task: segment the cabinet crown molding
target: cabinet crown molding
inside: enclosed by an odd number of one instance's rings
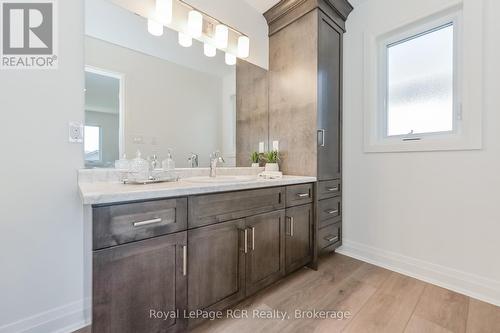
[[[337,21],[340,19],[342,23],[346,21],[348,16],[354,8],[347,0],[281,0],[275,5],[263,14],[270,28],[269,34],[271,35],[281,29],[285,26],[296,20],[310,11],[319,8],[333,20]],[[343,23],[341,27],[344,28]]]

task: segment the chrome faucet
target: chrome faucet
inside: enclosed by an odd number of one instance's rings
[[[188,159],[189,167],[192,168],[197,168],[199,165],[199,158],[198,154],[192,153],[191,153],[189,158]]]
[[[224,159],[221,155],[220,151],[214,151],[210,156],[210,177],[216,177],[216,172],[217,164],[218,162],[225,163]]]

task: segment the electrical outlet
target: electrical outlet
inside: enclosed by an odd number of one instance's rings
[[[259,142],[259,153],[264,153],[265,149],[264,142]]]
[[[133,137],[133,143],[136,144],[144,144],[144,137],[140,135]]]
[[[84,127],[82,123],[80,122],[69,122],[69,142],[72,143],[83,143],[84,131]]]
[[[275,142],[274,140],[272,144],[273,148],[273,151],[279,151],[279,141],[275,140]]]

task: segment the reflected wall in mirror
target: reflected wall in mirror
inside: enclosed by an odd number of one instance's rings
[[[219,150],[226,161],[224,166],[250,166],[250,152],[259,150],[259,141],[268,147],[267,84],[267,71],[239,59],[237,66],[230,66],[225,63],[224,52],[217,50],[215,57],[205,57],[202,43],[194,39],[191,47],[183,47],[178,44],[178,33],[165,27],[163,35],[158,37],[148,33],[146,19],[122,7],[104,0],[86,0],[86,19],[85,58],[86,68],[85,157],[87,167],[112,167],[115,161],[125,154],[128,159],[134,158],[138,149],[144,158],[157,154],[160,161],[167,157],[168,151],[172,150],[177,167],[189,167],[188,159],[192,153],[199,155],[199,167],[209,167],[210,153]],[[236,67],[239,72],[239,92],[236,91]]]

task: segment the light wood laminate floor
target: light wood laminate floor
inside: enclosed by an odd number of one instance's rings
[[[500,308],[436,286],[360,261],[338,254],[334,254],[321,259],[318,272],[304,268],[271,286],[239,304],[236,309],[248,311],[249,319],[225,319],[206,322],[192,331],[196,333],[215,332],[219,333],[294,332],[361,332],[373,333],[377,332],[392,333],[406,332],[473,333],[500,333]],[[350,316],[343,319],[295,319],[295,310],[315,310],[320,310],[349,312]],[[285,311],[291,319],[252,319],[253,310],[264,310],[266,314],[273,310]]]

